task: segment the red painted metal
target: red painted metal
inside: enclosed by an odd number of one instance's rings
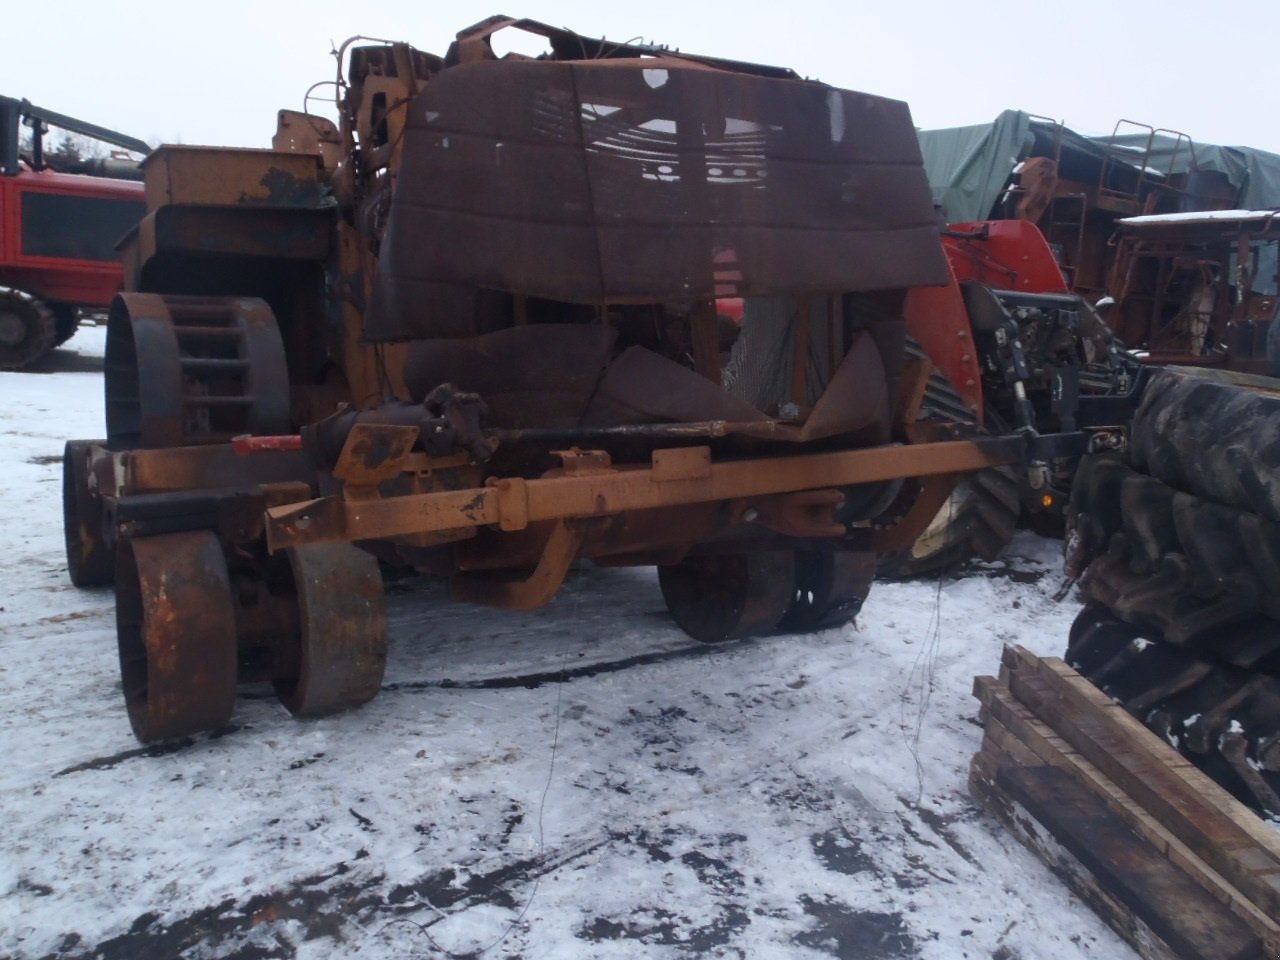
[[[122,286],[122,267],[118,260],[105,261],[45,256],[29,256],[22,253],[22,195],[29,193],[42,193],[63,196],[128,200],[138,201],[141,216],[144,199],[143,185],[139,182],[25,169],[14,177],[0,177],[0,284],[25,290],[41,300],[85,306],[107,306]]]
[[[244,435],[232,438],[232,448],[236,454],[242,456],[271,451],[301,451],[303,447],[303,438],[299,435],[259,436]]]
[[[944,249],[957,280],[961,282],[972,280],[999,289],[1035,293],[1068,293],[1069,289],[1056,258],[1040,230],[1027,220],[997,220],[992,221],[951,224],[943,238]]]
[[[975,412],[978,424],[982,424],[983,400],[980,370],[968,313],[954,270],[949,266],[951,277],[948,285],[940,287],[918,287],[909,291],[904,302],[904,315],[908,332],[920,345],[923,352],[938,370],[946,376],[964,403]]]
[[[996,289],[1036,293],[1069,293],[1066,281],[1047,241],[1035,225],[1022,219],[950,224],[942,239],[951,275],[948,286],[911,289],[904,308],[908,332],[920,343],[922,350],[948,379],[963,401],[977,412],[978,422],[982,423],[983,400],[980,369],[969,320],[960,285],[967,282],[981,283]]]

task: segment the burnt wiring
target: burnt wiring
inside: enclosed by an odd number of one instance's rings
[[[620,49],[636,44],[644,44],[644,39],[642,35],[637,35],[627,40],[619,42],[614,42],[611,48],[606,50],[604,43],[604,38],[601,39],[601,44],[597,51],[596,56],[589,59],[609,59]],[[579,36],[579,42],[583,49],[583,59],[588,59],[586,55],[585,46],[582,42],[582,38]]]
[[[534,877],[531,890],[519,914],[509,922],[500,935],[486,946],[476,950],[462,953],[451,951],[434,938],[429,929],[430,924],[423,924],[406,917],[396,918],[390,921],[379,930],[379,934],[398,923],[407,923],[425,937],[432,949],[449,960],[477,960],[499,947],[524,921],[538,893],[542,877],[541,872]],[[554,720],[547,774],[539,800],[537,819],[537,859],[542,861],[546,855],[545,822],[546,801],[553,782],[559,743],[562,714],[563,694],[568,677],[568,665],[571,648],[567,644],[561,657],[560,671],[556,684],[555,706],[553,710]],[[424,898],[424,903],[443,921],[453,915],[438,908]]]
[[[919,752],[926,718],[931,701],[936,675],[937,658],[941,641],[941,613],[943,580],[953,566],[937,572],[933,609],[926,633],[924,645],[910,668],[900,699],[899,727],[906,735],[907,748],[912,758],[917,782],[916,805],[922,802],[924,791],[924,767]],[[914,718],[910,716],[909,705],[914,702],[916,707]],[[956,509],[949,498],[947,510],[952,513]]]

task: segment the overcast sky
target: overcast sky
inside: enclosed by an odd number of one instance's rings
[[[496,12],[528,17],[618,41],[637,37],[693,52],[782,65],[823,82],[909,101],[917,126],[929,128],[987,122],[1007,107],[1061,119],[1081,133],[1108,133],[1121,117],[1183,131],[1199,142],[1254,146],[1280,153],[1280,75],[1271,56],[1280,38],[1275,0],[1216,3],[1081,0],[1059,3],[922,0],[776,0],[770,3],[706,4],[660,0],[632,3],[568,0],[453,2],[373,0],[287,2],[219,0],[211,2],[68,0],[6,4],[5,51],[0,61],[0,92],[155,142],[268,146],[279,107],[299,108],[308,85],[335,76],[331,47],[356,33],[408,42],[441,55],[457,30]]]

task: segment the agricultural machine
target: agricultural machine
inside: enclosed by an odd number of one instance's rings
[[[82,310],[105,310],[122,285],[122,271],[115,245],[140,219],[146,207],[136,162],[126,159],[70,160],[46,149],[44,138],[50,126],[95,141],[145,155],[150,147],[140,140],[7,97],[0,97],[0,370],[25,368],[74,335]],[[31,130],[31,149],[25,156],[20,152],[20,134],[23,123]]]
[[[1264,806],[1272,804],[1280,723],[1274,584],[1280,569],[1280,506],[1275,501],[1274,395],[1264,381],[1224,381],[1221,371],[1160,370],[1121,348],[1090,308],[1069,292],[1045,239],[1027,222],[953,224],[941,236],[906,105],[801,79],[789,70],[596,40],[529,21],[494,18],[462,32],[442,58],[399,44],[345,45],[340,55],[338,121],[284,110],[271,150],[162,146],[143,162],[147,212],[123,245],[126,291],[111,304],[106,353],[106,440],[68,442],[64,462],[65,546],[74,583],[114,586],[124,697],[134,731],[144,742],[218,728],[231,718],[239,682],[270,680],[290,713],[309,717],[356,706],[378,693],[387,656],[382,570],[405,567],[446,579],[452,600],[527,610],[551,601],[574,561],[655,566],[674,623],[702,642],[846,623],[865,600],[878,565],[902,572],[998,542],[1024,506],[1058,512],[1070,486],[1068,555],[1090,601],[1074,630],[1070,654],[1097,682]],[[541,37],[550,49],[539,59],[494,56],[492,35],[511,28]]]
[[[338,122],[285,110],[271,150],[161,146],[143,162],[148,212],[124,244],[126,291],[111,304],[106,353],[106,440],[68,442],[63,467],[68,566],[77,585],[114,584],[125,705],[140,740],[181,736],[227,723],[240,681],[271,680],[287,709],[304,717],[352,707],[376,695],[385,665],[386,631],[380,567],[406,567],[447,579],[451,599],[521,610],[548,603],[577,559],[608,565],[654,565],[673,621],[701,642],[847,623],[867,595],[879,555],[904,555],[969,472],[997,467],[1037,470],[1086,451],[1091,438],[1070,411],[1072,391],[1049,391],[1065,433],[1033,430],[1038,384],[1059,382],[1024,357],[1020,333],[1074,323],[1068,301],[1046,276],[1023,283],[974,252],[964,270],[949,269],[906,105],[799,79],[791,70],[596,40],[529,21],[494,18],[462,32],[443,58],[400,44],[346,45],[340,55]],[[983,316],[981,354],[950,342],[939,370],[923,355],[933,334],[907,317],[930,287],[962,293]],[[982,434],[974,398],[997,381],[1010,397],[1009,432]],[[550,49],[539,59],[494,56],[491,36],[509,28],[540,36]],[[1004,234],[976,227],[955,249],[997,248]],[[716,305],[741,300],[741,322],[727,322]]]

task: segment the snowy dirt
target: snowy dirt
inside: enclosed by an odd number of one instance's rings
[[[101,328],[86,329],[33,373],[0,375],[5,453],[0,478],[5,593],[0,601],[0,666],[8,706],[0,722],[0,824],[0,956],[312,958],[497,957],[988,958],[1018,960],[1133,957],[1129,950],[968,796],[966,772],[981,736],[971,678],[996,671],[1002,643],[1017,641],[1042,654],[1061,654],[1077,603],[1052,600],[1060,584],[1058,544],[1021,534],[1003,562],[940,582],[878,583],[854,627],[704,647],[683,636],[664,611],[653,572],[582,567],[548,609],[525,615],[446,605],[438,586],[392,584],[390,658],[382,695],[358,711],[317,721],[293,721],[265,687],[244,688],[231,729],[147,749],[132,738],[120,691],[110,590],[76,591],[64,573],[59,497],[62,441],[101,435]]]

